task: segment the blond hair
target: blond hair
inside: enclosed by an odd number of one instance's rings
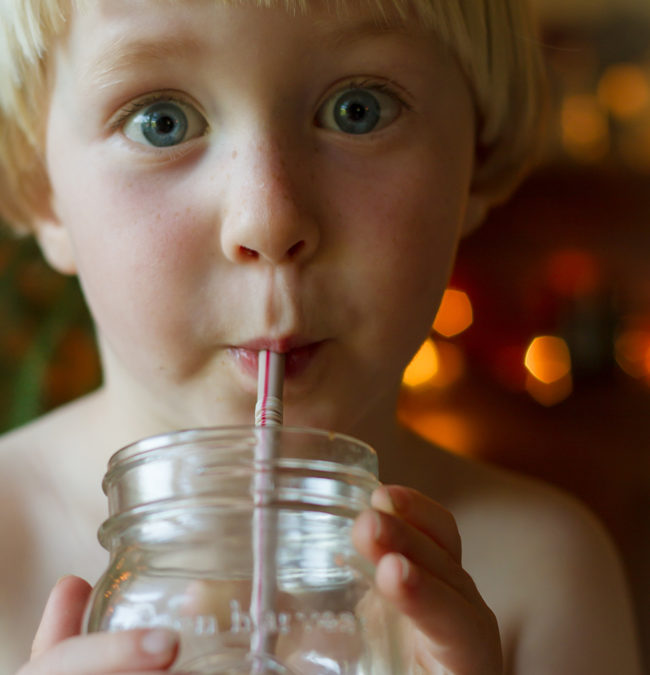
[[[425,26],[431,28],[456,57],[471,87],[477,111],[477,160],[473,186],[493,201],[503,199],[513,188],[527,164],[539,137],[542,71],[533,25],[525,0],[368,0],[381,12],[415,13]],[[65,30],[66,20],[73,8],[89,0],[0,0],[0,216],[18,228],[30,229],[37,206],[49,198],[49,184],[43,160],[44,131],[48,97],[47,56],[56,38]],[[310,0],[280,0],[286,7],[307,9]],[[253,0],[262,5],[277,4],[276,0]]]

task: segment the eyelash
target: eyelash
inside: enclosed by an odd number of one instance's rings
[[[358,80],[352,80],[342,85],[337,85],[336,89],[329,93],[326,98],[335,95],[337,91],[349,89],[364,89],[381,92],[393,97],[397,102],[407,110],[412,110],[411,104],[406,101],[404,96],[398,93],[398,86],[390,80],[374,80],[370,78]]]

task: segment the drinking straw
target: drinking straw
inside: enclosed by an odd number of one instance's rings
[[[264,350],[259,353],[257,402],[255,409],[255,424],[259,426],[281,426],[283,419],[283,408],[282,395],[284,375],[284,355]]]
[[[277,454],[277,442],[273,435],[264,433],[256,444],[255,453],[253,539],[253,580],[250,607],[254,630],[251,639],[251,650],[254,656],[272,652],[274,644],[273,617],[276,588],[276,564],[275,555],[277,526],[275,514],[270,505],[273,486],[273,461]],[[266,427],[281,426],[283,417],[282,393],[284,374],[284,356],[264,349],[259,354],[257,401],[255,409],[255,422],[257,426]],[[264,658],[255,660],[253,674],[265,673]]]

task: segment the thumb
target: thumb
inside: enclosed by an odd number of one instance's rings
[[[83,615],[92,587],[80,577],[68,576],[59,580],[51,592],[44,610],[43,615],[32,645],[32,659],[33,659],[63,640],[80,633]]]

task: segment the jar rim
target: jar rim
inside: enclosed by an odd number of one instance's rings
[[[360,450],[360,454],[367,455],[360,464],[359,461],[342,462],[365,470],[377,476],[378,472],[376,451],[366,442],[347,434],[317,428],[285,426],[264,427],[251,425],[233,425],[228,426],[200,427],[176,430],[146,437],[122,447],[109,458],[105,481],[113,471],[117,470],[126,463],[136,460],[140,455],[169,447],[213,440],[243,440],[248,436],[269,433],[280,436],[288,434],[294,437],[300,435],[333,442],[337,441]]]
[[[109,518],[138,513],[153,512],[181,499],[211,499],[214,504],[228,505],[251,502],[253,492],[257,499],[312,503],[316,508],[346,503],[351,498],[362,509],[361,502],[369,501],[371,492],[378,483],[377,453],[367,444],[350,436],[311,428],[285,427],[232,426],[228,427],[209,427],[176,431],[146,438],[123,448],[112,456],[102,484],[109,506]]]

